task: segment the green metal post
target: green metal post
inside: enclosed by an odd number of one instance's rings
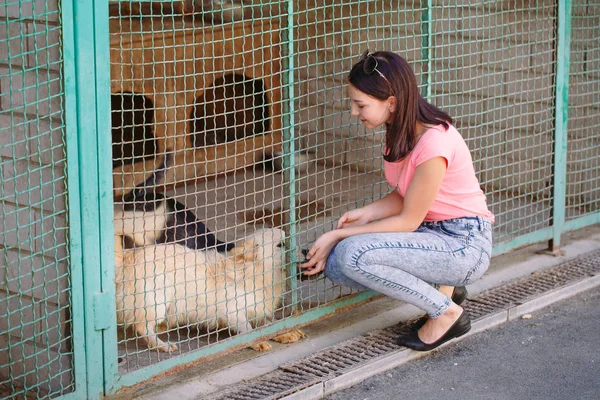
[[[85,337],[85,309],[83,279],[81,202],[81,188],[79,176],[79,166],[77,116],[77,112],[68,112],[77,108],[77,98],[74,32],[75,19],[73,9],[73,3],[66,1],[61,4],[61,26],[63,61],[63,80],[65,96],[64,100],[65,116],[65,145],[67,164],[67,183],[69,234],[68,241],[70,257],[69,263],[70,267],[71,291],[71,325],[73,341],[73,362],[75,381],[75,389],[72,398],[94,398],[87,392],[86,353],[85,341],[79,339]]]
[[[297,302],[297,279],[295,279],[296,270],[295,266],[297,262],[296,257],[297,252],[296,229],[296,192],[295,161],[295,149],[294,114],[295,110],[294,103],[294,84],[295,80],[294,73],[294,29],[293,0],[288,0],[287,7],[287,27],[283,34],[283,40],[287,45],[284,60],[283,91],[284,89],[283,104],[283,160],[284,190],[287,190],[287,196],[284,195],[284,209],[289,211],[288,228],[287,248],[292,250],[287,267],[287,276],[294,277],[289,280],[291,295],[291,305],[295,309]]]
[[[113,200],[111,110],[110,45],[109,12],[108,2],[101,0],[94,0],[94,34],[96,62],[95,68],[96,74],[96,121],[98,188],[98,192],[100,248],[103,250],[100,255],[101,288],[103,296],[101,304],[106,308],[99,310],[104,314],[95,316],[103,323],[102,330],[104,379],[103,383],[106,396],[113,394],[118,376],[118,353],[116,315],[114,262],[114,204]]]
[[[74,260],[82,264],[83,294],[85,333],[75,337],[76,346],[85,346],[87,381],[87,399],[101,398],[111,386],[116,376],[116,340],[113,254],[112,197],[110,114],[110,99],[108,5],[105,1],[77,0],[63,5],[63,15],[70,18],[65,24],[65,73],[68,162],[71,213],[79,212],[71,221],[72,238],[71,247]]]
[[[571,22],[571,0],[559,0],[558,7],[558,20],[557,39],[558,43],[556,73],[556,97],[555,120],[555,147],[554,152],[553,213],[552,217],[553,237],[548,244],[552,252],[556,251],[560,248],[561,235],[565,228],[566,186],[568,119],[568,98]]]
[[[431,0],[421,0],[421,6],[422,10],[421,19],[421,49],[422,75],[423,97],[429,102],[431,99],[430,76],[432,68],[432,62],[433,52],[431,44],[432,42],[432,32],[431,28],[432,12],[433,5]]]

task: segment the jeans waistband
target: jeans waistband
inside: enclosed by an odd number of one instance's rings
[[[478,216],[472,217],[463,217],[439,221],[424,222],[423,225],[434,225],[445,222],[471,224],[480,231],[483,231],[484,228],[491,228],[491,221],[485,218]]]
[[[478,216],[474,216],[476,217],[466,217],[458,218],[450,220],[451,221],[462,222],[462,221],[472,223],[474,224],[474,227],[478,228],[479,231],[481,231],[485,228],[491,228],[491,221],[485,218]]]

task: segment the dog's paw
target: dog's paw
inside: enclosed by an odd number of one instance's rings
[[[156,348],[157,351],[162,352],[168,353],[177,351],[178,349],[178,347],[174,344],[164,343],[164,342],[160,344]]]
[[[256,351],[262,352],[269,351],[273,348],[272,347],[268,342],[259,342],[261,343],[256,343],[251,345],[250,348],[251,348]]]
[[[296,342],[306,337],[306,335],[300,330],[292,330],[294,331],[287,332],[276,336],[272,338],[272,340],[281,343],[291,343]]]

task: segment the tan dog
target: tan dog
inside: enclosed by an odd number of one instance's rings
[[[245,333],[273,318],[275,311],[281,306],[285,287],[285,265],[283,258],[283,248],[284,232],[279,229],[266,229],[257,231],[241,245],[231,250],[229,257],[212,250],[192,250],[177,244],[161,244],[123,250],[122,236],[115,236],[115,263],[117,322],[131,328],[146,341],[149,347],[165,352],[177,350],[177,346],[163,342],[157,335],[157,325],[165,324],[168,329],[186,325],[202,325],[210,329],[224,325],[238,333]],[[301,331],[297,330],[272,338],[283,343],[294,342],[306,336]],[[272,347],[267,343],[263,342],[250,346],[257,351],[266,351]]]

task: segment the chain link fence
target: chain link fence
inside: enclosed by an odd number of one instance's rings
[[[68,237],[65,138],[60,14],[56,2],[9,0],[0,6],[0,398],[46,398],[73,392],[74,388],[71,318],[71,287],[70,272],[71,264]]]
[[[567,194],[566,215],[567,220],[593,215],[600,209],[600,194],[598,182],[600,178],[599,149],[600,115],[600,2],[594,1],[574,1],[573,5],[572,14],[569,81],[569,105],[568,118],[569,122],[567,156],[567,181],[566,190]]]
[[[382,129],[368,130],[349,117],[345,77],[364,50],[392,50],[406,58],[414,68],[423,96],[451,115],[472,152],[476,170],[495,218],[495,246],[505,252],[526,242],[551,239],[555,223],[555,195],[564,190],[566,220],[588,225],[598,221],[598,133],[600,121],[600,3],[592,0],[572,1],[567,148],[563,150],[557,138],[557,98],[560,94],[559,51],[561,13],[559,0],[453,1],[325,0],[145,1],[109,1],[107,37],[90,38],[90,44],[109,49],[111,59],[95,61],[110,71],[110,87],[96,87],[97,97],[110,102],[110,122],[97,115],[98,135],[111,133],[115,242],[116,355],[108,345],[100,357],[105,368],[106,393],[142,381],[188,361],[251,345],[259,351],[270,347],[263,340],[294,324],[306,323],[371,296],[332,285],[325,277],[302,281],[297,266],[306,250],[321,233],[331,229],[342,212],[369,203],[391,191],[382,174]],[[0,329],[0,395],[58,396],[74,390],[71,343],[70,266],[68,234],[61,28],[57,3],[13,1],[0,9],[0,89],[1,248],[0,287]],[[566,168],[566,183],[556,180],[556,168]],[[557,152],[566,151],[567,165],[557,164]],[[294,331],[282,341],[301,339],[301,332]]]

